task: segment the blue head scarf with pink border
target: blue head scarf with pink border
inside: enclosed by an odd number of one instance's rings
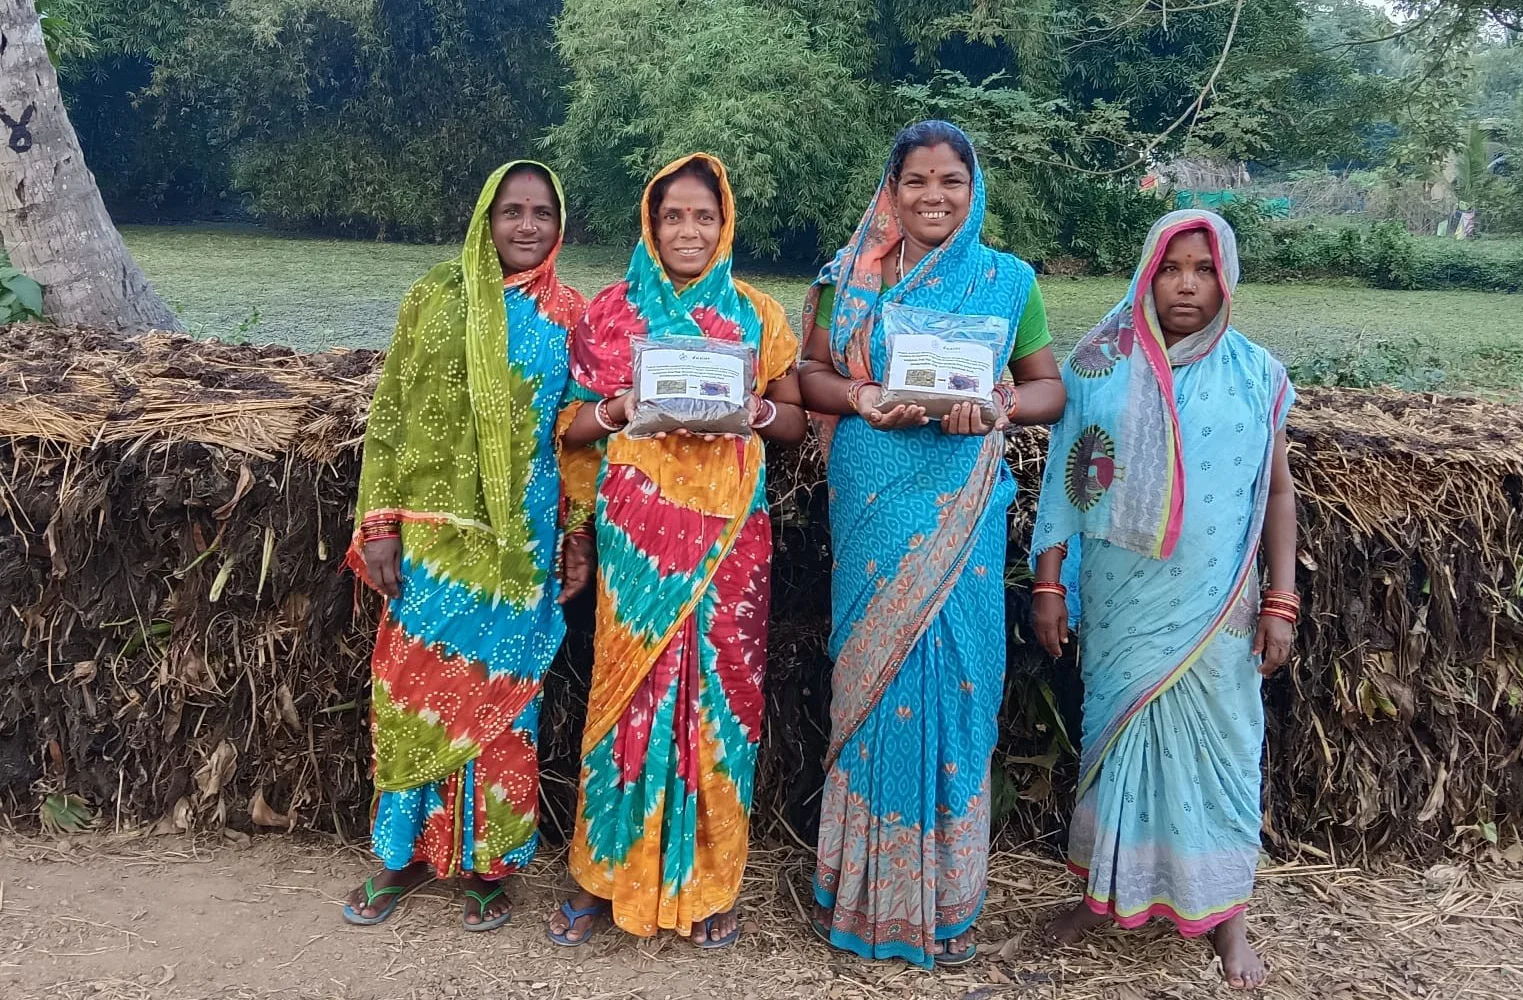
[[[1075,347],[1064,364],[1071,409],[1083,408],[1083,421],[1065,420],[1054,428],[1041,509],[1032,544],[1033,557],[1080,534],[1156,558],[1171,557],[1180,535],[1188,485],[1184,467],[1173,369],[1204,360],[1230,330],[1231,303],[1240,272],[1235,234],[1224,218],[1205,210],[1181,210],[1164,215],[1150,230],[1127,294]],[[1153,301],[1152,284],[1172,238],[1190,231],[1204,232],[1210,244],[1224,298],[1219,312],[1205,328],[1171,347],[1166,344]]]

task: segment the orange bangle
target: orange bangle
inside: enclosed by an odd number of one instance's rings
[[[1285,610],[1271,607],[1263,607],[1260,611],[1260,617],[1272,617],[1279,618],[1294,624],[1298,623],[1298,616],[1291,613]]]
[[[1066,587],[1060,583],[1052,582],[1038,582],[1032,585],[1032,594],[1050,593],[1060,596],[1066,596],[1068,592]]]

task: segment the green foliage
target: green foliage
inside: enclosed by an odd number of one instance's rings
[[[34,0],[34,8],[38,14],[49,57],[55,66],[66,60],[88,56],[94,49],[94,41],[76,20],[77,0]]]
[[[574,78],[564,122],[551,130],[548,142],[572,189],[581,193],[592,232],[612,242],[627,243],[638,230],[637,209],[646,179],[664,163],[699,149],[719,156],[729,168],[739,205],[738,237],[753,250],[776,254],[784,233],[817,232],[820,250],[833,249],[850,231],[873,184],[889,127],[870,86],[855,78],[833,51],[815,46],[805,18],[766,3],[733,2],[697,4],[668,0],[632,5],[622,0],[569,0],[557,30],[559,50]]]
[[[1446,381],[1446,359],[1442,353],[1415,340],[1402,341],[1390,338],[1368,339],[1361,337],[1347,344],[1290,362],[1288,369],[1293,383],[1304,386],[1328,386],[1354,388],[1393,387],[1410,391],[1438,391]]]
[[[12,265],[8,254],[0,248],[0,325],[27,320],[43,319],[43,289],[41,285]]]
[[[1258,280],[1285,279],[1317,279],[1364,276],[1367,270],[1365,236],[1360,228],[1353,226],[1324,226],[1311,223],[1285,223],[1271,226],[1262,223],[1262,234],[1258,239],[1242,240],[1244,270]]]
[[[1512,114],[1518,96],[1523,94],[1523,35],[1509,37],[1504,43],[1483,46],[1472,59],[1475,90],[1469,113],[1476,119],[1505,119]]]
[[[1307,222],[1268,223],[1244,218],[1252,206],[1243,206],[1231,220],[1239,236],[1245,274],[1256,280],[1353,279],[1380,288],[1403,290],[1469,289],[1478,291],[1515,292],[1523,288],[1523,243],[1491,252],[1483,242],[1414,237],[1400,223],[1384,219],[1366,228],[1354,225],[1324,225]]]
[[[231,187],[261,219],[304,228],[415,239],[454,239],[473,203],[482,177],[503,160],[531,152],[534,141],[559,113],[561,72],[551,47],[550,26],[558,5],[528,0],[270,0],[254,4],[226,0],[190,5],[181,0],[144,0],[135,11],[119,0],[89,8],[102,49],[96,59],[70,68],[67,98],[81,120],[86,154],[100,175],[132,179],[104,191],[113,207],[123,199],[142,216],[154,217],[167,203],[216,201]]]
[[[579,189],[595,192],[590,221],[602,236],[630,233],[632,208],[645,175],[668,157],[706,144],[731,161],[738,184],[753,186],[743,198],[742,235],[752,248],[774,252],[791,233],[811,233],[827,251],[854,225],[895,125],[931,115],[956,121],[974,137],[990,174],[989,240],[1031,257],[1074,256],[1103,271],[1129,263],[1141,235],[1164,206],[1135,188],[1149,155],[1183,150],[1193,127],[1192,148],[1248,154],[1309,130],[1288,128],[1283,117],[1326,89],[1315,82],[1327,66],[1315,59],[1294,1],[1270,0],[1244,6],[1225,68],[1205,111],[1194,110],[1232,28],[1234,6],[1207,4],[1170,12],[1101,0],[989,1],[971,5],[950,0],[837,1],[825,4],[760,0],[715,0],[700,5],[667,0],[634,8],[618,0],[571,0],[557,30],[558,47],[574,78],[566,120],[550,137]],[[1248,81],[1241,93],[1229,94],[1228,81]]]
[[[1463,288],[1485,291],[1510,292],[1523,291],[1523,248],[1507,253],[1492,254],[1484,252],[1477,243],[1436,239],[1419,241],[1415,264],[1414,287],[1426,289]]]
[[[227,146],[219,135],[217,113],[193,96],[150,93],[154,66],[141,54],[127,54],[102,44],[88,57],[64,62],[60,79],[71,120],[102,194],[114,218],[120,221],[157,221],[215,217],[224,212],[229,187]]]
[[[1500,155],[1495,167],[1499,174],[1495,182],[1497,196],[1491,205],[1487,220],[1488,225],[1498,232],[1523,233],[1523,90],[1514,99],[1510,117],[1505,120],[1500,129]]]
[[[1392,289],[1413,289],[1417,287],[1417,246],[1415,238],[1398,222],[1382,220],[1371,227],[1367,242],[1367,256],[1370,282],[1377,287]]]
[[[1136,189],[1144,168],[1182,155],[1253,160],[1256,170],[1357,165],[1414,188],[1439,179],[1451,150],[1465,149],[1459,186],[1488,231],[1523,226],[1523,112],[1512,103],[1523,64],[1521,47],[1477,30],[1511,8],[1472,0],[1413,0],[1410,21],[1359,0],[1255,0],[1251,3],[1146,4],[1121,0],[569,0],[376,0],[35,0],[49,17],[71,116],[109,206],[118,217],[149,220],[247,214],[292,228],[397,238],[454,240],[483,175],[502,160],[546,147],[568,178],[574,219],[603,239],[627,245],[644,180],[666,160],[701,148],[721,156],[733,170],[744,248],[806,259],[838,246],[858,219],[897,126],[923,116],[947,117],[968,129],[989,169],[989,240],[1033,259],[1073,258],[1098,271],[1124,269],[1161,201]],[[1388,239],[1383,282],[1411,281]]]
[[[261,218],[305,228],[416,239],[453,239],[459,235],[484,176],[502,161],[529,153],[533,140],[557,114],[559,71],[550,48],[549,23],[555,5],[529,0],[348,0],[274,0],[255,6],[228,1],[216,15],[191,18],[178,59],[159,65],[154,89],[167,93],[200,87],[212,79],[222,100],[222,129],[229,142],[231,178]]]
[[[53,836],[70,835],[83,832],[95,824],[97,817],[87,801],[77,795],[60,793],[51,793],[44,798],[39,813],[40,824],[45,832]]]

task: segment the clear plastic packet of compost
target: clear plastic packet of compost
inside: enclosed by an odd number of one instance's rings
[[[997,418],[994,387],[999,377],[997,355],[1008,338],[1009,322],[1006,318],[987,315],[965,315],[889,302],[883,306],[882,321],[889,348],[889,364],[877,410],[885,413],[901,405],[921,405],[932,419],[944,418],[958,403],[974,402],[979,405],[985,422],[992,424]]]
[[[635,401],[625,433],[634,438],[648,438],[658,434],[684,430],[696,434],[728,434],[746,438],[752,434],[747,399],[755,383],[755,354],[746,344],[700,337],[671,337],[655,340],[641,338],[633,341],[634,379],[632,390]]]

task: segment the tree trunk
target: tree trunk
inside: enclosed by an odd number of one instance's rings
[[[15,266],[44,286],[46,316],[58,323],[101,325],[131,330],[181,328],[176,316],[159,298],[124,245],[107,212],[91,173],[86,168],[76,135],[64,108],[55,71],[48,58],[38,15],[31,0],[0,0],[0,238]]]

